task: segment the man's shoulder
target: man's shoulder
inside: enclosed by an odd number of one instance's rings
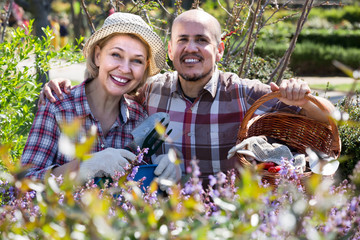
[[[147,84],[152,85],[169,85],[173,84],[177,82],[177,72],[175,71],[173,72],[167,71],[163,73],[160,73],[152,77],[151,77],[147,80]]]
[[[266,84],[263,83],[257,79],[240,78],[237,74],[230,72],[225,72],[219,71],[219,81],[224,85],[227,87],[240,88],[238,87],[245,88],[252,88],[261,86],[262,87],[266,87]]]

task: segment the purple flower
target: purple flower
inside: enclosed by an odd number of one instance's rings
[[[209,185],[213,187],[217,182],[217,180],[213,175],[209,175],[209,180],[210,178]]]
[[[140,166],[135,166],[132,168],[132,172],[127,176],[127,180],[130,181],[134,180],[135,175],[137,174],[139,167]]]

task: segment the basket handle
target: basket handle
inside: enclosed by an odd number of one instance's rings
[[[262,105],[264,103],[274,98],[278,98],[282,96],[281,95],[280,91],[274,91],[276,92],[271,92],[261,97],[257,100],[254,103],[249,109],[246,113],[243,120],[241,124],[241,127],[238,133],[238,138],[243,140],[246,136],[248,123],[252,117],[256,109]],[[325,106],[317,98],[310,94],[305,94],[305,98],[313,103],[320,109],[323,111],[328,111],[328,108]],[[331,127],[331,129],[333,133],[334,139],[336,143],[340,143],[340,139],[336,124],[334,120],[329,115],[328,117],[329,123]]]

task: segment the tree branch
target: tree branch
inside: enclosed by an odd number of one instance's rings
[[[273,73],[272,73],[270,78],[268,82],[269,83],[271,82],[277,73],[278,69],[279,71],[276,82],[279,85],[281,83],[283,74],[285,70],[289,63],[290,58],[295,48],[298,37],[299,36],[306,21],[309,13],[312,7],[314,0],[306,0],[304,4],[304,6],[302,10],[302,13],[298,21],[296,30],[294,36],[291,41],[289,47],[285,53],[279,64]]]
[[[260,0],[257,5],[256,9],[253,15],[253,20],[250,27],[250,31],[248,36],[248,40],[244,51],[243,60],[239,68],[238,75],[239,76],[241,76],[243,69],[244,66],[246,62],[247,55],[251,41],[252,41],[252,36],[255,26],[255,22],[256,24],[258,14],[257,14],[260,8],[261,4]]]
[[[96,30],[91,19],[91,17],[89,13],[85,4],[85,1],[83,0],[81,0],[81,3],[82,7],[84,10],[86,14],[89,26],[90,26],[91,34],[93,34]]]
[[[4,41],[6,27],[9,23],[9,19],[11,14],[12,9],[14,0],[10,0],[8,10],[6,14],[5,20],[3,24],[3,28],[1,36],[0,43],[3,43]]]

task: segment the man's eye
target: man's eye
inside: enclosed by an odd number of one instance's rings
[[[115,53],[110,54],[114,57],[120,57],[120,54],[116,53]]]
[[[207,43],[208,42],[207,39],[203,38],[199,38],[198,41],[202,43]]]

